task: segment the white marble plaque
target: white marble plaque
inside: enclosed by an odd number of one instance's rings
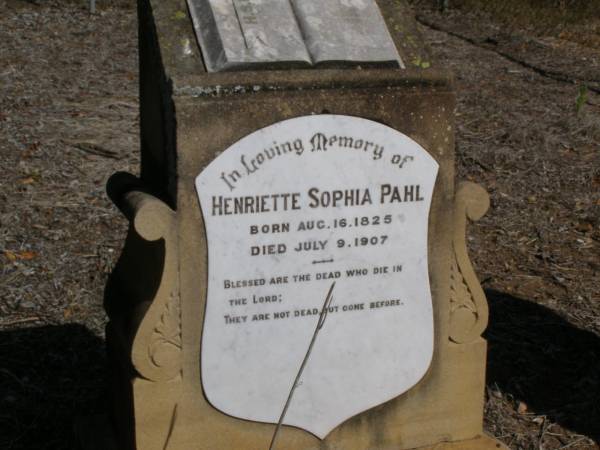
[[[286,120],[255,132],[226,149],[195,179],[206,228],[208,247],[208,291],[201,350],[201,375],[205,396],[214,407],[229,415],[254,421],[277,424],[312,338],[328,291],[335,281],[332,302],[293,395],[283,423],[304,429],[321,438],[346,419],[402,394],[418,383],[429,367],[433,351],[434,328],[427,258],[428,216],[439,164],[421,146],[397,130],[362,118],[333,115],[315,115]]]

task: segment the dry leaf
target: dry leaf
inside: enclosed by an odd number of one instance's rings
[[[34,252],[30,251],[25,251],[18,253],[17,256],[20,259],[25,260],[29,260],[33,259],[38,255]]]
[[[587,221],[580,221],[575,227],[577,231],[584,232],[588,232],[593,230],[593,224]]]
[[[31,251],[13,252],[5,249],[4,254],[10,261],[23,260],[29,260],[33,259],[38,255],[34,252]]]
[[[13,252],[6,250],[5,249],[4,254],[8,260],[13,261],[14,261],[18,258],[16,256]]]
[[[527,404],[523,402],[519,402],[518,404],[517,411],[520,414],[525,414],[528,410]]]

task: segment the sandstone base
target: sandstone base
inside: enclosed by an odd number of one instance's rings
[[[117,445],[112,427],[107,417],[103,416],[98,416],[92,418],[82,419],[77,422],[75,427],[76,441],[75,450],[120,450]],[[511,450],[506,446],[495,438],[486,435],[470,440],[448,443],[439,443],[432,446],[420,447],[414,450]],[[374,449],[364,449],[367,450],[376,450]]]
[[[510,450],[507,446],[494,438],[486,435],[471,440],[448,443],[439,443],[433,446],[421,447],[417,450]]]

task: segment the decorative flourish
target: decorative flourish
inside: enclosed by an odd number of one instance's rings
[[[157,291],[140,323],[133,342],[132,360],[136,369],[143,377],[155,381],[167,381],[178,375],[181,368],[181,329],[179,288],[178,283],[178,245],[175,227],[175,212],[159,199],[139,192],[132,192],[127,196],[144,196],[136,202],[133,198],[137,206],[133,222],[136,230],[141,237],[149,241],[164,240],[164,256],[162,277]]]
[[[157,368],[168,366],[172,360],[171,355],[178,354],[181,350],[181,334],[180,301],[179,294],[175,289],[170,295],[169,300],[165,306],[159,322],[155,327],[151,340],[150,349],[150,354],[152,361]]]
[[[165,203],[148,192],[137,178],[127,173],[117,173],[110,178],[107,188],[109,195],[133,226],[131,232],[148,242],[156,241],[164,245],[160,283],[152,298],[143,297],[139,299],[130,318],[133,335],[131,346],[131,359],[134,367],[141,377],[154,381],[167,381],[176,377],[181,371],[181,321],[178,267],[178,244],[176,228],[176,213]],[[132,258],[130,265],[138,264]]]
[[[107,189],[109,196],[131,223],[125,246],[108,284],[105,304],[110,320],[107,338],[115,352],[115,360],[124,367],[119,377],[130,382],[133,429],[137,448],[165,450],[176,435],[177,409],[182,387],[182,329],[178,266],[179,262],[176,213],[165,203],[149,193],[149,189],[137,178],[127,173],[117,173],[109,179]],[[118,407],[129,399],[119,398]],[[154,407],[158,398],[161,408]],[[131,375],[131,365],[136,370]]]
[[[466,234],[467,218],[473,221],[479,220],[489,208],[489,196],[484,189],[474,183],[466,182],[460,184],[456,195],[454,217],[453,256],[450,274],[451,278],[450,295],[450,338],[453,342],[464,343],[471,342],[481,335],[487,326],[488,318],[488,307],[486,298],[472,266],[468,255],[465,236]]]

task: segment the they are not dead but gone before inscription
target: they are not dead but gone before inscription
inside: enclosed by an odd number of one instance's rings
[[[375,0],[188,0],[189,8],[206,67],[209,72],[235,69],[267,67],[298,67],[328,64],[358,65],[369,64],[404,67]]]
[[[439,164],[420,145],[396,130],[362,118],[332,115],[316,115],[287,120],[257,131],[235,143],[209,164],[197,177],[196,186],[205,223],[208,246],[208,285],[201,353],[201,375],[205,396],[214,407],[231,416],[259,422],[278,423],[291,389],[294,393],[282,423],[302,428],[322,438],[344,420],[402,394],[418,383],[429,367],[433,353],[433,314],[428,269],[428,216]],[[336,283],[325,321],[304,368],[303,361],[320,319],[325,296],[332,283]],[[303,370],[298,383],[294,381],[302,365]]]

